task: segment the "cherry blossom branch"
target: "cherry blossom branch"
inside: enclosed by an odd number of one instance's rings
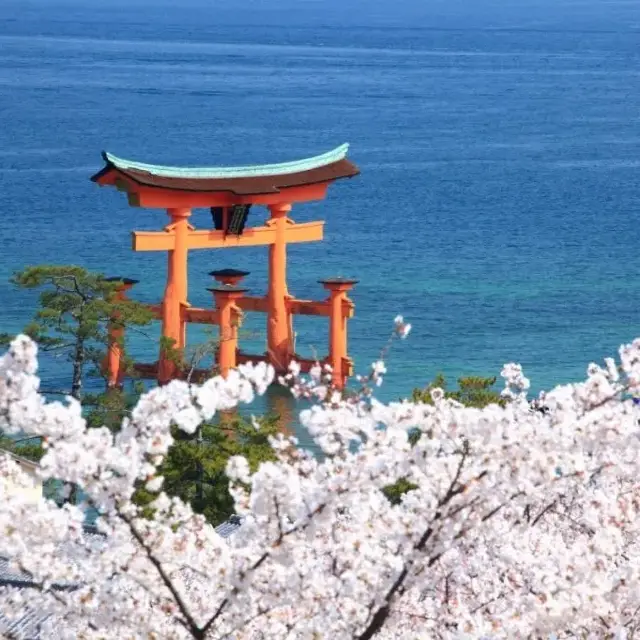
[[[205,637],[204,633],[199,629],[186,604],[174,585],[161,563],[155,556],[152,549],[147,544],[130,517],[124,514],[120,509],[116,508],[116,512],[121,521],[127,525],[132,535],[143,550],[151,563],[155,568],[162,582],[171,594],[184,619],[176,616],[176,620],[186,628],[190,632],[192,636],[198,640]]]
[[[269,549],[263,552],[258,559],[248,570],[240,574],[239,581],[245,580],[246,576],[258,569],[269,557],[274,548],[279,547],[285,537],[304,530],[310,525],[313,517],[321,513],[326,508],[326,504],[321,504],[312,512],[308,514],[306,522],[302,526],[296,527],[292,527],[290,530],[284,531],[279,526],[279,535],[275,542],[272,543]],[[239,591],[236,585],[231,590],[230,595],[223,600],[214,614],[202,628],[202,631],[205,635],[220,616],[229,602],[231,597],[237,595]]]
[[[384,599],[384,604],[374,614],[369,624],[362,633],[358,636],[358,640],[369,640],[380,631],[391,612],[391,601],[397,592],[402,593],[402,587],[409,573],[412,562],[408,560],[400,573],[388,591]],[[456,472],[446,493],[438,502],[439,510],[446,505],[456,496],[463,492],[466,488],[466,484],[456,487],[469,452],[469,444],[465,443]],[[433,519],[433,523],[427,529],[414,547],[414,551],[421,552],[431,537],[435,529],[434,523],[442,517],[441,511],[437,511]]]

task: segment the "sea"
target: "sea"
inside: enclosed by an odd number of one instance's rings
[[[291,217],[297,221],[326,220],[323,242],[290,246],[288,261],[289,290],[299,298],[324,299],[320,278],[345,275],[359,280],[352,293],[357,312],[349,327],[349,348],[358,372],[365,374],[387,344],[398,313],[414,326],[408,339],[394,341],[387,357],[388,375],[377,393],[383,401],[401,398],[442,372],[453,381],[461,375],[499,375],[504,362],[521,362],[536,391],[583,378],[588,363],[610,355],[640,334],[640,5],[636,0],[347,0],[111,0],[106,4],[77,0],[0,0],[0,331],[17,332],[30,320],[38,302],[35,291],[17,291],[8,281],[14,271],[35,263],[76,264],[110,275],[140,279],[132,294],[142,302],[160,301],[166,273],[166,254],[131,252],[131,230],[159,230],[168,222],[164,211],[129,207],[122,193],[93,184],[88,178],[102,167],[101,151],[144,162],[174,165],[219,166],[279,162],[317,155],[346,142],[362,175],[332,185],[325,201],[295,206]],[[230,267],[252,272],[245,282],[255,296],[266,292],[267,248],[190,252],[189,297],[194,306],[211,306],[209,270]],[[326,318],[296,318],[297,349],[302,355],[325,354],[329,348]],[[265,352],[265,318],[248,313],[241,341],[246,352]],[[156,358],[158,326],[129,337],[128,348],[137,359],[148,362]],[[44,355],[41,372],[48,388],[68,386],[68,362]],[[200,229],[212,226],[209,212],[196,209],[191,222]],[[207,339],[200,330],[189,329],[190,345]],[[260,224],[267,211],[254,208],[249,224]]]

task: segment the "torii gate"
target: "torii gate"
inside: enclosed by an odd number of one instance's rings
[[[325,154],[304,160],[278,164],[229,168],[184,168],[153,165],[125,160],[104,152],[105,167],[90,179],[102,186],[109,185],[127,193],[130,206],[166,209],[171,222],[160,232],[132,232],[133,251],[168,251],[167,283],[161,305],[151,306],[162,321],[162,335],[181,351],[186,347],[186,323],[195,322],[219,325],[221,342],[217,360],[223,375],[241,362],[263,360],[270,362],[279,373],[285,372],[294,356],[307,369],[312,363],[296,356],[293,349],[292,316],[296,314],[321,315],[330,317],[329,362],[332,366],[334,385],[341,389],[352,368],[347,353],[346,320],[353,316],[353,305],[346,295],[356,281],[339,278],[320,281],[331,294],[327,301],[299,301],[289,294],[286,283],[287,243],[322,241],[324,221],[296,224],[289,216],[293,203],[324,199],[329,185],[338,179],[359,175],[359,169],[345,157],[349,147],[345,144]],[[239,284],[248,272],[221,270],[210,273],[220,284],[212,289],[216,310],[195,309],[188,303],[188,277],[187,262],[189,250],[252,246],[269,245],[268,293],[266,297],[250,297]],[[251,356],[237,350],[237,317],[242,310],[267,312],[267,355]],[[173,360],[162,348],[157,365],[137,365],[138,371],[163,383],[182,374]],[[213,228],[197,230],[189,223],[192,208],[207,207],[213,219]],[[251,205],[265,205],[271,214],[264,226],[244,228]],[[108,358],[109,384],[113,386],[121,383],[120,348],[114,345]]]

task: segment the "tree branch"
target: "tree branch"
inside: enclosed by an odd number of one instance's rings
[[[532,521],[530,526],[535,526],[541,519],[544,515],[553,509],[553,507],[557,504],[557,500],[554,500],[554,501],[550,503],[544,508],[541,511]]]
[[[319,514],[326,508],[326,504],[321,504],[314,511],[308,514],[308,519],[304,525],[299,527],[295,527],[285,532],[280,527],[280,533],[277,539],[271,545],[269,549],[263,553],[253,565],[239,577],[243,580],[248,574],[256,570],[267,560],[270,555],[272,550],[278,547],[282,542],[284,538],[295,532],[304,530],[310,523],[313,517]],[[213,616],[202,628],[202,637],[203,639],[212,626],[222,613],[229,602],[230,598],[238,593],[238,588],[234,586],[231,591],[230,595],[224,599]]]
[[[145,552],[146,556],[156,569],[164,585],[168,589],[175,601],[184,619],[176,618],[192,635],[196,639],[204,638],[204,636],[190,613],[186,604],[169,577],[161,563],[155,556],[152,551],[136,528],[131,519],[116,508],[116,512],[120,519],[127,524],[133,536]]]
[[[391,600],[398,592],[402,593],[402,588],[413,561],[408,559],[403,569],[386,594],[383,605],[376,611],[366,629],[358,636],[358,640],[369,640],[381,630],[390,613]],[[457,495],[463,492],[468,487],[466,483],[457,486],[466,460],[469,453],[469,443],[465,441],[456,472],[445,495],[438,502],[439,509],[447,504]],[[439,510],[435,515],[432,523],[426,530],[414,548],[414,552],[421,552],[431,537],[435,529],[435,523],[442,518],[442,514]],[[486,475],[486,471],[479,474],[478,479]],[[430,564],[435,562],[440,555]]]

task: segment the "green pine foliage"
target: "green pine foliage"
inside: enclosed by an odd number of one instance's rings
[[[261,462],[275,459],[267,438],[275,435],[279,428],[277,416],[268,416],[257,421],[259,428],[237,415],[221,417],[218,423],[203,424],[195,434],[189,435],[174,427],[173,434],[175,441],[159,471],[164,478],[163,489],[167,494],[180,497],[184,501],[190,503],[194,511],[203,514],[209,522],[216,525],[228,519],[234,512],[234,503],[228,489],[229,482],[225,472],[227,462],[231,456],[241,455],[246,457],[253,472]],[[149,505],[156,497],[141,486],[136,495],[136,502],[142,506]]]
[[[462,377],[457,380],[458,388],[449,390],[447,382],[443,374],[438,374],[431,383],[423,389],[415,389],[412,394],[412,401],[416,402],[432,404],[431,391],[436,388],[444,389],[445,397],[455,400],[468,407],[482,408],[494,403],[504,407],[505,400],[495,388],[497,377],[484,377],[476,376]]]
[[[0,450],[7,451],[21,457],[32,461],[37,462],[41,459],[45,452],[41,445],[40,439],[36,438],[30,438],[26,440],[14,439],[0,434]]]
[[[143,382],[134,380],[129,387],[106,389],[103,393],[86,394],[82,404],[88,408],[85,415],[88,426],[95,428],[106,426],[114,433],[119,430],[123,419],[128,416],[136,405],[140,396],[144,391]]]
[[[72,366],[72,376],[68,389],[56,390],[82,400],[85,374],[100,374],[101,362],[106,352],[108,342],[107,325],[116,318],[118,322],[130,329],[148,325],[154,317],[145,305],[129,300],[116,300],[114,296],[118,283],[106,280],[101,274],[92,273],[79,266],[38,265],[25,268],[12,276],[12,282],[20,288],[40,290],[39,307],[30,323],[25,327],[24,332],[37,342],[41,350],[66,359]],[[0,343],[6,344],[14,337],[6,334],[0,334]]]

